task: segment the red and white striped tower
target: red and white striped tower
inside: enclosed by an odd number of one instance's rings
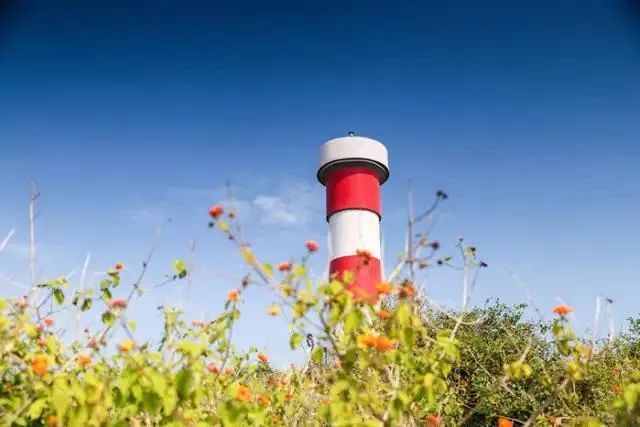
[[[351,291],[357,296],[373,302],[377,300],[376,286],[382,279],[380,230],[381,212],[380,186],[389,178],[388,153],[386,147],[378,141],[349,133],[349,136],[330,140],[321,146],[320,165],[317,174],[318,179],[326,188],[326,214],[330,235],[330,263],[329,270],[331,277],[342,278],[345,271],[352,271],[354,279],[350,286]]]

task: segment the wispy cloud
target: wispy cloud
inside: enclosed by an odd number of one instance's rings
[[[282,227],[299,227],[309,224],[314,217],[322,214],[322,192],[310,184],[288,180],[269,186],[273,191],[262,191],[245,187],[232,187],[229,191],[226,187],[208,188],[186,187],[171,187],[167,189],[166,198],[162,203],[155,206],[146,206],[135,209],[130,209],[124,212],[125,216],[136,222],[148,224],[159,224],[168,218],[187,215],[200,217],[211,203],[221,203],[228,207],[233,206],[243,222]]]
[[[282,188],[277,194],[260,194],[254,198],[253,204],[259,212],[260,222],[264,224],[272,224],[282,226],[289,226],[306,225],[312,220],[313,216],[321,212],[320,194],[315,191],[313,187],[307,184],[296,183],[292,184],[290,183]]]

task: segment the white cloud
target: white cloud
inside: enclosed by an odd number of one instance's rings
[[[306,225],[313,219],[314,215],[321,215],[321,211],[320,194],[315,191],[313,187],[307,184],[295,183],[288,183],[280,188],[276,194],[262,194],[255,197],[252,203],[258,211],[258,216],[262,224],[270,224],[284,226],[295,226]]]

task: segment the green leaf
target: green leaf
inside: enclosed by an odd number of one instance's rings
[[[40,417],[43,410],[47,405],[47,399],[45,398],[41,398],[33,402],[29,408],[28,413],[29,418],[33,420],[38,418]]]
[[[115,320],[115,315],[110,311],[105,311],[102,315],[101,317],[102,323],[108,326],[111,326]]]
[[[290,344],[290,348],[293,350],[297,349],[301,344],[303,340],[303,336],[299,333],[298,332],[294,332],[290,337],[289,344]]]
[[[56,303],[60,305],[64,303],[65,297],[64,293],[61,288],[56,288],[51,292],[53,292],[53,296],[56,302]]]
[[[85,298],[81,306],[81,311],[87,311],[91,309],[92,305],[92,299],[90,298]]]
[[[317,346],[313,351],[311,355],[311,359],[314,363],[318,364],[322,363],[324,357],[325,351],[323,347]]]
[[[191,368],[186,367],[181,369],[176,376],[176,385],[177,393],[180,399],[183,400],[188,397],[191,392],[192,387],[194,382],[194,376],[193,372]]]

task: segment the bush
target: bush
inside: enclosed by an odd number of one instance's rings
[[[381,283],[377,288],[378,303],[371,304],[348,290],[353,277],[337,277],[317,285],[308,278],[306,264],[317,248],[316,242],[306,242],[307,250],[298,263],[265,264],[237,237],[233,213],[225,215],[222,205],[210,209],[211,225],[234,242],[250,270],[239,288],[229,291],[222,313],[211,321],[188,324],[177,309],[164,307],[164,326],[158,346],[135,342],[126,314],[131,300],[140,297],[146,263],[138,281],[132,284],[127,298],[112,298],[125,266],[116,263],[96,289],[66,295],[66,279],[57,279],[41,284],[24,298],[0,301],[0,419],[3,425],[30,426],[209,426],[213,425],[406,426],[576,425],[589,426],[640,426],[640,320],[631,320],[629,332],[610,343],[591,343],[576,337],[569,323],[570,306],[557,306],[553,322],[530,321],[523,318],[525,305],[510,307],[498,302],[462,312],[443,311],[430,304],[414,285],[412,266],[407,277],[392,283]],[[267,354],[233,349],[231,339],[234,325],[241,314],[242,299],[257,284],[272,287],[280,302],[267,308],[267,315],[291,315],[290,348],[310,347],[310,358],[303,366],[280,370],[272,368]],[[103,326],[80,342],[66,343],[51,330],[60,307],[99,315]],[[472,274],[487,265],[475,259],[475,250],[460,243],[466,273]],[[117,344],[117,351],[108,351],[110,335],[120,327],[131,337]],[[177,260],[169,282],[185,279],[190,274],[185,263]],[[423,237],[416,244],[436,250],[437,245]],[[440,258],[438,264],[450,264],[450,258]],[[44,311],[47,302],[53,302],[53,310]],[[41,302],[35,298],[39,291],[45,295]]]

